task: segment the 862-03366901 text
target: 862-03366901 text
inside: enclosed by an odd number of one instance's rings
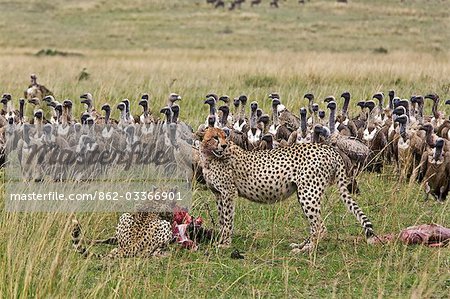
[[[65,193],[54,191],[45,193],[38,193],[34,192],[28,193],[11,193],[9,200],[12,201],[97,201],[117,201],[121,200],[134,201],[182,201],[182,195],[180,191],[134,191],[124,192],[96,191],[92,193]]]

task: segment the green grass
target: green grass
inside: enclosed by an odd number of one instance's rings
[[[129,259],[112,261],[86,260],[72,250],[69,240],[70,215],[50,213],[4,213],[0,227],[6,242],[2,244],[2,268],[1,289],[7,297],[14,295],[35,296],[66,296],[70,297],[101,296],[201,297],[205,296],[244,297],[256,296],[293,297],[321,296],[354,297],[366,296],[407,297],[412,296],[444,298],[449,288],[449,272],[450,258],[448,248],[440,249],[392,244],[381,246],[369,246],[361,239],[362,231],[353,217],[344,209],[334,188],[327,192],[323,211],[329,231],[329,237],[320,243],[318,250],[310,255],[291,255],[288,244],[307,236],[307,227],[297,203],[292,199],[277,205],[263,206],[239,200],[237,204],[236,229],[233,247],[245,252],[245,260],[233,260],[229,257],[231,250],[219,250],[208,244],[202,245],[198,252],[189,252],[173,246],[171,257],[163,259]],[[424,202],[421,193],[403,186],[399,188],[391,175],[380,176],[364,175],[361,181],[362,196],[358,196],[359,204],[372,220],[378,233],[397,232],[406,226],[418,223],[449,223],[448,202],[440,205],[433,201]],[[97,213],[79,213],[78,217],[89,237],[104,237],[112,234],[118,215]],[[201,214],[211,226],[204,204],[215,205],[208,191],[197,191],[193,214]],[[106,247],[91,249],[97,252],[106,251]]]
[[[30,73],[37,73],[39,81],[55,92],[58,101],[69,97],[76,102],[76,116],[82,112],[78,95],[90,91],[94,96],[97,109],[105,102],[115,104],[125,97],[133,101],[133,113],[138,113],[137,100],[144,91],[152,94],[151,109],[156,112],[163,106],[169,92],[182,94],[181,118],[196,127],[206,118],[207,108],[201,101],[211,91],[232,96],[245,93],[266,111],[270,109],[267,93],[279,91],[284,105],[295,112],[307,102],[301,98],[305,92],[315,92],[322,109],[324,96],[349,90],[353,97],[352,113],[356,112],[354,101],[370,98],[373,93],[393,88],[403,97],[435,91],[444,99],[450,98],[450,79],[448,12],[446,1],[352,1],[347,5],[339,5],[332,1],[312,1],[300,7],[295,1],[280,1],[280,10],[269,9],[266,4],[252,10],[245,3],[241,11],[214,10],[203,1],[136,1],[129,5],[116,1],[0,1],[0,92],[11,92],[16,102],[28,84]],[[85,260],[72,250],[69,233],[71,214],[39,213],[7,213],[1,200],[0,229],[0,297],[328,297],[405,297],[446,298],[450,289],[450,253],[448,248],[441,249],[395,244],[368,247],[362,239],[363,231],[339,201],[336,189],[331,188],[324,199],[323,212],[329,232],[328,239],[321,242],[317,251],[310,255],[291,255],[288,245],[307,236],[307,226],[296,200],[292,198],[276,205],[259,205],[238,199],[233,247],[245,252],[245,260],[230,260],[231,249],[219,250],[207,243],[197,252],[188,252],[172,246],[172,256],[164,259],[129,259],[113,261]],[[361,194],[355,199],[372,221],[378,234],[395,233],[408,226],[434,222],[450,227],[449,201],[439,204],[433,200],[425,202],[420,185],[402,186],[389,166],[382,175],[364,174],[359,179]],[[119,215],[112,213],[78,213],[77,217],[90,238],[104,237],[112,234]],[[213,195],[207,190],[195,189],[192,215],[203,215],[207,226],[212,225],[205,207],[207,202],[216,216]],[[41,49],[53,49],[69,55],[35,56]],[[90,75],[88,80],[78,82],[78,75],[85,66]],[[439,109],[449,115],[450,111],[442,102]],[[92,248],[95,252],[106,252],[109,247]],[[426,114],[431,112],[430,103],[426,103]],[[26,108],[30,117],[31,107]]]
[[[312,1],[305,6],[298,5],[296,0],[283,2],[280,9],[270,9],[267,4],[252,9],[247,2],[240,11],[215,10],[203,0],[157,1],[135,1],[126,4],[118,0],[106,1],[102,0],[92,1],[14,1],[0,1],[2,8],[0,15],[0,31],[4,37],[0,43],[0,47],[61,47],[73,49],[137,49],[150,52],[153,48],[166,49],[174,48],[212,50],[223,49],[243,50],[268,49],[272,51],[287,50],[298,51],[369,52],[382,46],[389,51],[408,49],[414,51],[446,52],[450,44],[448,29],[448,4],[444,1],[407,1],[403,4],[398,1],[381,0],[374,4],[370,1],[353,1],[348,5],[337,4],[334,0],[322,1]]]

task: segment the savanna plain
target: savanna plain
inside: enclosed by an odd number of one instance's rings
[[[352,95],[350,115],[357,114],[356,101],[370,99],[375,92],[393,89],[403,98],[435,91],[444,100],[450,98],[450,1],[378,1],[362,0],[341,4],[331,1],[308,1],[303,6],[292,0],[280,1],[278,9],[270,8],[267,0],[252,8],[248,0],[237,10],[217,9],[200,0],[122,2],[117,0],[85,1],[40,1],[0,0],[0,92],[10,92],[16,101],[29,84],[29,75],[36,72],[40,82],[53,91],[57,99],[71,98],[75,104],[75,115],[80,115],[83,108],[78,96],[88,91],[93,94],[97,110],[105,101],[114,104],[129,97],[134,114],[140,112],[137,101],[145,91],[151,95],[150,109],[156,113],[163,107],[170,91],[182,95],[180,118],[195,128],[206,119],[208,108],[202,103],[207,93],[227,94],[232,97],[244,94],[266,111],[270,111],[269,92],[280,92],[282,104],[296,113],[307,104],[302,95],[313,91],[322,109],[326,110],[322,99],[329,95],[337,96],[348,89]],[[197,252],[191,252],[171,245],[171,255],[165,258],[108,260],[84,259],[71,247],[70,232],[72,213],[6,213],[3,195],[0,204],[0,298],[49,297],[119,298],[128,297],[176,298],[181,297],[331,297],[450,298],[450,248],[433,248],[395,243],[376,246],[367,245],[361,238],[362,229],[340,201],[335,187],[326,192],[322,212],[329,234],[311,254],[291,254],[289,244],[303,239],[308,233],[308,226],[295,197],[274,205],[259,205],[240,198],[237,203],[233,244],[231,249],[218,249],[212,244],[202,244]],[[435,223],[450,227],[449,199],[440,204],[434,199],[424,200],[423,188],[416,183],[400,183],[393,167],[387,166],[380,174],[362,173],[358,178],[360,193],[354,198],[371,220],[378,234],[395,233],[414,224]],[[113,234],[118,213],[76,213],[89,237],[100,238]],[[194,188],[191,214],[203,216],[206,226],[213,226],[206,206],[212,207],[212,216],[217,219],[214,198],[210,191],[197,184]],[[233,248],[245,253],[245,259],[237,260],[229,258]],[[450,114],[450,109],[441,101],[440,110]],[[91,248],[97,252],[107,252],[109,247]],[[431,115],[431,105],[427,102],[425,113]],[[81,72],[89,74],[84,80],[79,80]]]

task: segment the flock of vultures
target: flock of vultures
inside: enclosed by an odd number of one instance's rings
[[[159,146],[165,150],[165,156],[179,164],[192,165],[194,180],[203,181],[199,156],[199,145],[207,127],[218,127],[225,131],[229,140],[248,151],[271,150],[281,147],[288,147],[297,143],[326,143],[336,148],[345,160],[349,176],[356,178],[361,171],[381,172],[386,165],[392,164],[401,182],[419,182],[427,196],[431,195],[440,201],[445,200],[449,190],[450,176],[450,122],[439,109],[440,99],[436,93],[399,97],[393,89],[385,93],[376,91],[369,101],[353,101],[350,92],[344,92],[338,97],[330,96],[319,100],[311,92],[304,95],[305,105],[298,111],[291,111],[283,103],[282,97],[277,93],[271,93],[266,100],[271,102],[271,111],[263,111],[255,100],[250,102],[246,94],[233,98],[226,95],[219,96],[213,93],[206,95],[203,103],[209,106],[208,113],[205,106],[205,122],[194,129],[180,118],[180,96],[173,93],[169,95],[166,106],[156,111],[151,109],[151,97],[147,94],[133,104],[128,98],[113,106],[105,103],[95,108],[93,96],[89,93],[81,95],[79,103],[85,105],[85,110],[78,118],[72,114],[73,101],[68,99],[58,101],[55,95],[43,85],[39,84],[34,73],[29,86],[21,99],[16,100],[10,93],[4,93],[1,98],[0,127],[1,165],[7,164],[9,151],[17,151],[22,173],[25,179],[38,181],[46,177],[56,180],[64,179],[66,175],[62,169],[48,169],[43,165],[31,164],[25,159],[34,145],[52,145],[48,151],[53,153],[68,149],[79,155],[94,150],[115,148],[125,152],[139,146],[142,151],[145,145],[153,144],[152,151]],[[76,176],[80,180],[94,178],[97,174],[86,170]],[[141,112],[137,115],[132,115],[131,105],[139,105]],[[120,119],[114,119],[110,116],[114,108],[120,111]],[[26,105],[32,105],[33,115],[25,115]],[[426,100],[432,103],[431,113],[424,110]],[[357,113],[351,116],[348,109],[355,104]],[[357,185],[353,179],[352,191],[357,191]]]

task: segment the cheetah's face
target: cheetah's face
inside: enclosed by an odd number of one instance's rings
[[[227,142],[226,135],[223,130],[216,128],[208,128],[205,133],[202,143],[202,152],[209,157],[213,157],[220,158],[223,156],[224,152],[228,145]]]

